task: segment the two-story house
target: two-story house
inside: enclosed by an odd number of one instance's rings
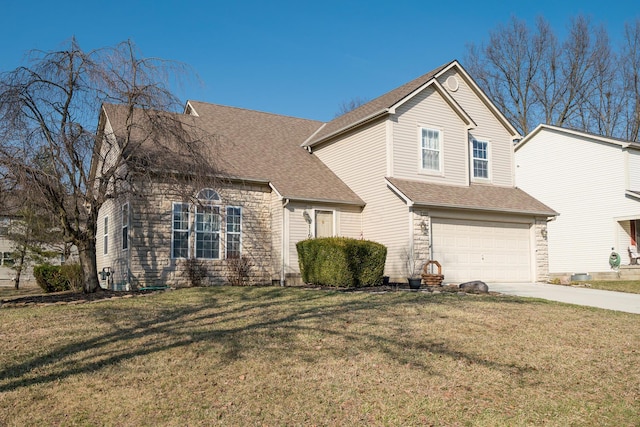
[[[517,185],[540,200],[554,207],[559,213],[557,219],[548,224],[549,273],[555,277],[587,272],[595,276],[615,276],[609,261],[612,250],[618,253],[622,266],[638,262],[629,256],[640,246],[640,144],[590,133],[543,124],[538,126],[515,147]]]
[[[547,221],[557,213],[515,186],[513,141],[521,137],[456,60],[450,62],[327,123],[193,101],[188,101],[184,112],[199,128],[217,136],[215,148],[221,178],[212,187],[192,189],[195,203],[169,196],[160,179],[144,198],[119,198],[106,202],[99,214],[98,270],[109,269],[113,283],[156,284],[184,280],[185,259],[201,259],[212,283],[222,282],[227,271],[226,259],[248,254],[253,261],[252,282],[291,281],[300,275],[295,244],[305,238],[337,235],[377,241],[389,247],[385,273],[394,280],[405,281],[407,254],[414,254],[423,263],[432,258],[442,265],[446,283],[477,279],[489,282],[529,282],[547,279]],[[117,106],[104,106],[100,122],[104,137],[116,141],[127,124],[120,121]]]

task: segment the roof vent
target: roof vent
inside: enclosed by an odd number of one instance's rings
[[[449,90],[453,92],[457,91],[459,87],[459,83],[457,78],[454,76],[449,76],[446,80],[446,84]]]

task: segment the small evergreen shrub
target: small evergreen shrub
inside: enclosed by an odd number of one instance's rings
[[[57,266],[46,264],[34,266],[34,276],[37,283],[43,291],[47,293],[65,291],[70,289],[69,279],[63,274],[61,266]]]
[[[382,283],[387,250],[385,246],[375,242],[341,237],[310,239],[300,241],[296,245],[302,278],[305,282],[319,285],[341,287],[362,287],[378,285]]]

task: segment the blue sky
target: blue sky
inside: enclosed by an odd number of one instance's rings
[[[411,0],[379,1],[317,0],[275,1],[161,1],[112,0],[108,2],[82,1],[4,0],[0,20],[0,71],[11,70],[22,64],[24,53],[31,49],[53,50],[74,35],[85,50],[114,45],[126,39],[133,40],[144,56],[155,56],[187,63],[197,74],[201,83],[190,82],[175,91],[182,100],[191,99],[320,120],[331,120],[342,103],[357,97],[371,99],[453,59],[463,60],[468,42],[479,43],[487,39],[489,31],[513,15],[532,23],[536,16],[543,15],[561,36],[571,17],[581,13],[604,25],[614,41],[619,38],[625,21],[632,21],[640,17],[640,4],[635,0],[598,1],[520,0],[504,2],[494,0],[441,2]]]

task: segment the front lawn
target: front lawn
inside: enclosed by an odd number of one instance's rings
[[[0,425],[116,425],[120,426],[271,425],[400,425],[487,426],[550,425],[611,426],[640,424],[640,317],[636,315],[514,297],[401,292],[383,293],[336,292],[280,287],[252,288],[214,287],[162,292],[146,296],[71,305],[0,308]]]
[[[625,292],[632,293],[640,293],[640,281],[631,281],[627,280],[625,281],[597,281],[577,282],[580,284],[587,285],[592,288],[597,289],[613,291]]]

